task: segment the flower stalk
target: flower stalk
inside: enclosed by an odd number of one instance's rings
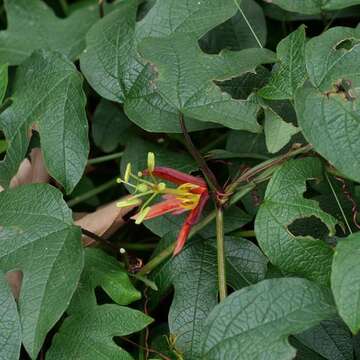
[[[227,294],[226,272],[225,255],[224,232],[224,224],[223,209],[221,205],[218,205],[216,209],[216,233],[217,255],[218,281],[219,295],[220,302],[226,298]]]

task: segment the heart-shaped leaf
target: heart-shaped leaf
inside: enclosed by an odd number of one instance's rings
[[[215,239],[203,239],[199,237],[188,243],[179,255],[169,260],[159,269],[154,273],[153,278],[159,287],[159,294],[154,294],[154,297],[164,295],[170,286],[174,286],[175,294],[169,311],[169,326],[171,334],[175,335],[176,341],[175,346],[190,360],[199,360],[201,353],[201,339],[205,320],[207,316],[217,303],[218,289],[216,271],[217,267]],[[267,267],[267,260],[257,246],[244,239],[226,237],[225,241],[226,259],[226,269],[229,283],[235,290],[264,279]],[[177,238],[175,234],[169,233],[162,240],[161,247]]]
[[[297,352],[288,342],[288,335],[301,332],[317,324],[321,321],[332,316],[336,312],[329,293],[308,280],[295,278],[285,278],[266,280],[235,292],[214,308],[206,321],[203,332],[203,342],[201,359],[212,360],[253,360],[263,358],[270,360],[292,360]]]
[[[311,84],[308,83],[297,91],[295,98],[295,103],[299,124],[306,139],[314,146],[316,150],[344,174],[355,180],[360,181],[360,154],[357,150],[360,145],[360,123],[359,96],[358,89],[360,85],[360,69],[358,63],[358,59],[360,52],[360,33],[359,29],[343,28],[332,28],[323,34],[310,40],[306,47],[306,65]]]
[[[360,252],[360,233],[356,233],[341,241],[337,245],[332,266],[331,285],[337,307],[340,315],[355,335],[360,329],[360,288],[359,284],[360,274],[360,265],[358,260]]]
[[[264,0],[264,1],[273,3],[286,10],[289,11],[305,14],[319,14],[325,11],[341,9],[354,5],[360,4],[360,0],[294,0]]]
[[[289,227],[295,220],[314,216],[320,220],[327,226],[329,233],[334,234],[337,221],[329,214],[321,210],[317,202],[303,197],[306,187],[306,181],[310,179],[320,179],[322,175],[322,166],[320,160],[313,158],[308,158],[299,160],[290,160],[275,172],[266,190],[265,197],[256,217],[255,226],[256,235],[260,246],[272,263],[287,273],[296,274],[327,285],[330,279],[330,272],[333,252],[330,246],[323,241],[315,239],[310,236],[296,236],[290,231]]]

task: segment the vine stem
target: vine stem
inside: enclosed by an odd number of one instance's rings
[[[105,191],[116,185],[117,185],[117,178],[115,178],[103,184],[98,187],[91,190],[85,193],[75,197],[67,202],[68,207],[72,207],[97,195],[100,193]]]
[[[287,153],[279,156],[275,158],[265,161],[254,167],[242,174],[236,179],[225,189],[225,193],[230,196],[235,192],[237,188],[240,184],[245,182],[249,182],[252,177],[259,173],[276,165],[280,164],[286,160],[300,154],[308,152],[314,147],[310,144],[308,144],[297,149],[291,150]],[[224,199],[225,203],[227,201],[226,196]]]
[[[99,157],[95,158],[89,159],[87,163],[89,165],[93,165],[117,159],[123,156],[124,152],[118,152],[116,153],[115,153]]]
[[[219,294],[220,302],[226,298],[227,294],[226,272],[225,261],[225,256],[224,233],[224,224],[223,209],[221,205],[218,205],[216,209],[216,233],[217,255],[218,278]]]
[[[214,193],[222,193],[222,189],[217,180],[215,176],[211,170],[208,166],[206,162],[195,146],[187,130],[185,123],[183,114],[179,112],[179,119],[180,125],[185,141],[186,146],[189,152],[193,157],[201,170],[207,181],[209,186]],[[215,200],[216,202],[216,195]]]

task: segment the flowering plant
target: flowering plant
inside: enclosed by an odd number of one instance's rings
[[[201,178],[192,176],[170,168],[164,167],[155,167],[155,154],[149,151],[148,156],[148,168],[134,176],[131,170],[131,164],[127,163],[124,179],[119,179],[119,182],[126,184],[134,189],[134,194],[124,200],[117,202],[119,208],[137,205],[141,205],[141,209],[131,218],[138,224],[150,219],[170,213],[173,215],[178,215],[188,211],[189,213],[178,235],[175,249],[173,254],[176,255],[181,251],[187,239],[192,226],[198,222],[209,197],[207,186],[206,182]],[[175,188],[169,187],[163,182],[158,182],[158,179],[165,180],[177,185],[179,185]],[[151,205],[152,201],[160,196],[162,197],[162,201],[158,203]],[[142,205],[140,199],[145,197],[149,197]],[[130,179],[135,180],[136,184],[131,183]],[[143,179],[145,177],[151,178],[149,180]]]

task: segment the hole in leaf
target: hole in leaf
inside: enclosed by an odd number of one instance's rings
[[[305,218],[297,219],[292,223],[288,226],[288,230],[295,236],[310,236],[319,239],[323,239],[328,236],[328,230],[325,224],[315,216]]]
[[[336,50],[346,50],[348,51],[352,49],[358,42],[357,40],[353,39],[345,39],[336,44],[335,49]]]

